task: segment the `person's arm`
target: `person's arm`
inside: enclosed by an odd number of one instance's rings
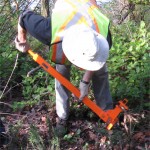
[[[32,36],[37,39],[41,42],[47,45],[50,45],[51,37],[51,22],[50,18],[46,18],[40,15],[39,15],[32,11],[27,11],[23,13],[22,13],[19,18],[18,27],[18,32],[20,27],[30,34]]]
[[[26,30],[21,27],[19,23],[18,24],[18,33],[17,38],[18,36],[18,41],[20,41],[22,43],[26,42],[26,34],[27,34]]]
[[[27,50],[31,49],[30,48],[29,44],[27,42],[26,35],[27,33],[25,29],[21,27],[19,23],[18,24],[18,34],[15,39],[15,43],[16,49],[20,50],[19,51],[24,53],[28,51]]]
[[[89,89],[90,81],[94,73],[94,71],[85,71],[84,75],[83,76],[81,81],[80,82],[79,88],[80,90],[80,94],[79,101],[81,102],[86,95],[87,97]]]
[[[84,75],[83,76],[82,81],[84,81],[88,83],[89,83],[93,75],[94,71],[85,71]]]
[[[18,23],[18,34],[16,38],[15,39],[15,44],[17,49],[22,52],[26,52],[29,48],[29,44],[27,42],[27,33],[29,33],[29,34],[43,43],[47,45],[50,45],[51,39],[51,27],[50,18],[45,18],[42,16],[35,13],[31,11],[26,11],[20,15]]]

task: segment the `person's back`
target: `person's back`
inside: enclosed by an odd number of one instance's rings
[[[52,20],[51,24],[52,32],[50,50],[50,60],[51,60],[56,63],[62,64],[66,63],[67,64],[68,62],[63,53],[62,46],[62,41],[66,31],[72,26],[78,24],[83,24],[91,28],[102,35],[106,38],[108,34],[109,19],[101,13],[98,7],[94,5],[89,1],[85,0],[58,0],[56,3],[51,16],[52,17],[51,20]]]
[[[103,15],[100,11],[100,9],[89,1],[85,0],[58,0],[56,3],[54,8],[52,12],[52,32],[55,32],[55,30],[57,31],[57,35],[61,37],[62,36],[64,36],[64,32],[58,33],[61,31],[57,30],[61,27],[62,32],[63,31],[73,25],[78,24],[82,24],[82,23],[90,27],[96,31],[101,33],[105,38],[107,34],[107,33],[103,32],[103,30],[107,30],[108,32],[109,20],[105,15]],[[50,43],[53,44],[53,41]],[[101,32],[100,30],[99,28],[101,28]]]

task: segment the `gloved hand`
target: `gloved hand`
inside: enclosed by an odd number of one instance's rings
[[[81,80],[80,83],[79,87],[80,91],[79,103],[80,102],[82,102],[83,98],[88,95],[89,87],[90,83],[85,82]]]
[[[29,44],[25,41],[26,42],[20,42],[18,39],[18,37],[15,38],[15,42],[16,50],[17,48],[20,52],[24,53],[27,52],[30,48]]]

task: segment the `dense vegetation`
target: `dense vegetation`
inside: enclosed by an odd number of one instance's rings
[[[23,8],[28,8],[31,4],[31,2],[23,1],[13,1],[5,0],[0,3],[0,89],[0,115],[6,126],[9,141],[4,148],[9,149],[13,146],[17,149],[61,149],[65,146],[65,149],[114,149],[118,150],[123,148],[130,149],[148,149],[148,140],[145,140],[149,135],[147,125],[149,121],[148,115],[150,106],[149,99],[149,86],[150,69],[149,65],[150,39],[150,13],[149,0],[135,0],[123,1],[115,0],[110,3],[103,4],[99,8],[111,19],[111,29],[113,41],[113,46],[110,51],[110,55],[107,63],[108,66],[111,90],[114,102],[116,104],[118,100],[126,98],[129,100],[128,105],[130,109],[120,126],[115,128],[111,132],[107,132],[104,128],[102,124],[98,119],[87,107],[78,105],[76,101],[71,102],[72,107],[71,108],[72,118],[70,121],[70,133],[60,140],[55,135],[53,127],[56,114],[55,113],[55,102],[54,79],[41,69],[37,70],[28,77],[26,73],[39,66],[26,54],[21,54],[16,50],[13,42],[17,31],[17,21],[18,15]],[[43,45],[32,37],[28,36],[32,49],[41,54],[44,58],[48,60],[48,48]],[[71,80],[74,85],[78,86],[78,85],[82,71],[77,70],[77,68],[72,67],[72,75]],[[34,8],[36,12],[41,13],[41,6],[40,3]],[[93,95],[91,91],[89,97],[93,100]],[[52,6],[52,0],[50,3],[50,9]]]

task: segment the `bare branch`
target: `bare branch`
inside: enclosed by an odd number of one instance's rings
[[[22,84],[22,82],[20,83],[18,83],[14,86],[8,89],[3,95],[4,96],[8,93],[14,88]]]
[[[129,6],[129,10],[123,15],[121,19],[118,23],[119,24],[121,24],[128,16],[135,8],[135,5],[134,4],[130,4]]]
[[[36,71],[40,69],[42,67],[40,66],[37,67],[33,69],[27,73],[27,77],[28,77]]]
[[[9,78],[3,91],[0,97],[0,100],[2,98],[5,91],[10,81],[15,69],[17,65],[18,58],[19,54],[17,54],[16,57],[16,59],[14,67]]]
[[[0,112],[0,115],[5,115],[18,116],[22,116],[24,115],[16,114],[8,113],[4,113]]]
[[[0,104],[3,104],[8,106],[12,108],[12,106],[10,104],[2,102],[0,102]]]

